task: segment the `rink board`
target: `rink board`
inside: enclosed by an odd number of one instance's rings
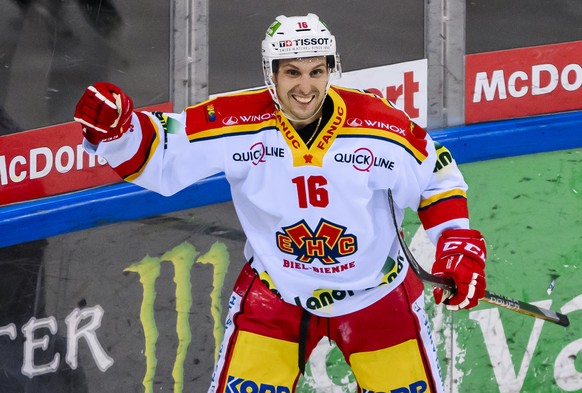
[[[0,230],[4,234],[0,240],[0,247],[121,221],[149,217],[160,214],[231,200],[229,188],[224,176],[217,175],[192,186],[169,198],[163,197],[130,184],[122,183],[24,203],[6,206],[0,209]],[[456,127],[430,132],[434,139],[447,146],[459,164],[512,156],[568,149],[582,146],[582,112],[566,113]],[[27,229],[16,232],[9,229],[15,227]]]

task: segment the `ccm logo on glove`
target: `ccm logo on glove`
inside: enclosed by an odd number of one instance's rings
[[[468,309],[477,305],[480,298],[484,297],[486,286],[485,274],[486,246],[485,240],[479,231],[471,229],[451,229],[443,231],[437,243],[435,262],[432,269],[434,275],[451,277],[455,282],[457,289],[456,293],[445,299],[442,288],[435,288],[433,292],[437,304],[444,302],[450,310]]]
[[[442,252],[448,252],[457,251],[461,248],[463,248],[463,252],[471,253],[484,262],[486,257],[485,252],[481,247],[471,243],[460,241],[446,241],[443,246]]]

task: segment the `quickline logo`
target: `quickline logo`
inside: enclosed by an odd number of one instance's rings
[[[184,386],[184,364],[192,336],[189,317],[193,302],[192,295],[191,273],[193,265],[197,263],[213,265],[213,288],[210,294],[211,303],[210,310],[214,322],[215,358],[218,354],[218,350],[224,333],[221,322],[222,312],[221,292],[224,285],[224,281],[229,265],[229,254],[225,244],[216,241],[207,253],[200,255],[196,248],[188,242],[184,242],[164,254],[159,258],[147,256],[140,261],[126,268],[124,272],[137,273],[143,290],[143,297],[140,310],[140,318],[144,332],[145,342],[146,371],[143,381],[145,393],[153,393],[153,387],[157,364],[157,348],[159,332],[157,327],[154,308],[156,297],[155,285],[160,275],[161,266],[163,262],[172,263],[174,270],[176,317],[176,329],[178,344],[172,374],[175,393],[182,393]]]

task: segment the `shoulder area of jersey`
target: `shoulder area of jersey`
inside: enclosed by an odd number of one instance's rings
[[[230,126],[233,132],[239,132],[248,131],[248,126],[257,127],[275,119],[276,108],[270,93],[265,87],[260,89],[246,90],[216,96],[208,100],[193,106],[186,108],[186,134],[191,135],[198,134],[206,130],[218,130]]]
[[[266,88],[260,88],[217,95],[208,100],[193,106],[186,108],[187,118],[193,119],[197,122],[204,120],[202,123],[206,123],[206,126],[199,124],[203,127],[209,126],[213,128],[233,125],[237,124],[241,119],[260,118],[264,119],[266,115],[272,116],[276,110],[271,96]]]
[[[336,86],[332,86],[345,103],[346,111],[346,119],[344,127],[353,128],[369,129],[379,131],[385,131],[398,134],[402,137],[408,137],[424,139],[426,135],[426,131],[411,120],[409,116],[404,112],[385,99],[372,93],[357,89],[353,89]]]

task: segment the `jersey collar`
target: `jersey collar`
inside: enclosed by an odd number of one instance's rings
[[[346,109],[345,102],[333,88],[328,89],[328,96],[332,99],[333,105],[333,112],[321,130],[309,149],[298,133],[285,116],[278,110],[276,116],[278,127],[284,138],[292,153],[294,166],[301,166],[310,165],[322,167],[323,163],[323,158],[337,136],[341,132],[345,119]]]

